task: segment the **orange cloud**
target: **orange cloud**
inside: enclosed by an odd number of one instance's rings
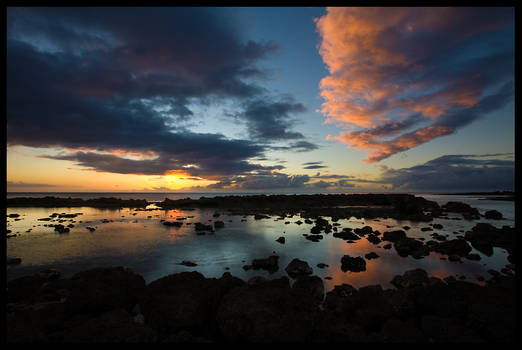
[[[319,82],[320,94],[324,101],[320,110],[327,122],[351,130],[338,136],[327,136],[347,144],[349,147],[369,152],[366,162],[375,162],[455,131],[448,121],[439,122],[457,109],[476,108],[485,89],[493,85],[496,78],[484,75],[488,64],[493,67],[495,60],[481,62],[475,58],[477,52],[466,53],[466,48],[475,35],[505,27],[510,19],[505,13],[488,14],[488,9],[444,8],[375,8],[369,7],[351,8],[336,7],[327,9],[327,14],[315,20],[320,39],[319,52],[330,73]]]

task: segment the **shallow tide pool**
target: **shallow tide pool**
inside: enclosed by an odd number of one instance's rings
[[[255,220],[253,216],[227,215],[227,211],[211,209],[175,210],[161,210],[152,205],[150,211],[138,211],[134,209],[58,208],[7,208],[7,215],[19,214],[18,220],[7,217],[7,229],[18,235],[7,239],[7,258],[18,257],[22,259],[21,265],[7,265],[8,279],[50,268],[56,268],[66,277],[83,270],[95,267],[116,266],[126,266],[144,277],[147,283],[166,275],[183,271],[198,271],[206,277],[220,277],[225,271],[245,280],[255,276],[276,278],[287,274],[284,269],[293,258],[306,261],[313,269],[313,274],[323,278],[326,290],[330,290],[336,285],[347,283],[357,288],[367,285],[380,284],[385,288],[392,288],[390,282],[394,276],[414,268],[423,268],[432,276],[443,278],[449,276],[465,276],[466,280],[481,284],[476,278],[477,274],[489,279],[488,269],[499,270],[507,264],[507,253],[504,249],[494,248],[494,254],[489,257],[474,249],[471,253],[479,254],[482,260],[476,261],[462,259],[462,263],[448,261],[444,255],[432,252],[426,258],[399,257],[394,248],[386,250],[382,248],[389,241],[374,245],[364,238],[351,243],[324,233],[321,242],[311,242],[302,235],[309,234],[313,224],[306,224],[301,216]],[[402,229],[403,225],[412,227],[406,233],[411,237],[430,239],[433,232],[445,235],[450,240],[470,229],[478,222],[488,222],[497,227],[505,225],[514,226],[513,203],[490,201],[495,203],[480,203],[479,209],[481,213],[489,209],[496,209],[502,212],[506,218],[502,220],[458,220],[436,219],[431,222],[398,221],[393,219],[340,219],[338,229],[346,227],[356,228],[368,225],[381,232]],[[377,253],[379,258],[366,261],[366,272],[342,272],[341,267],[341,257],[346,254],[357,258],[371,252]],[[271,255],[279,255],[279,269],[273,273],[262,270],[244,270],[243,266],[258,258],[265,258]],[[217,220],[223,221],[225,225],[212,234],[197,235],[193,224],[197,222],[209,224]],[[60,219],[62,225],[74,224],[69,233],[58,233],[45,225],[58,223]],[[54,213],[82,213],[74,218],[51,218],[57,221],[38,221]],[[174,221],[184,217],[182,227],[164,226],[160,220]],[[420,229],[436,223],[443,225],[443,229],[424,232]],[[184,260],[194,262],[197,266],[190,267],[179,264]],[[275,240],[280,237],[285,237],[285,244],[280,244]],[[320,263],[328,264],[324,269],[316,266]],[[96,231],[90,232],[86,227],[94,227]],[[220,217],[212,217],[215,212],[220,212]],[[449,217],[461,218],[458,214]],[[331,218],[323,217],[331,222]]]

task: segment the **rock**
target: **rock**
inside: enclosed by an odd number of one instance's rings
[[[441,242],[428,241],[430,250],[444,254],[451,255],[456,255],[460,257],[467,256],[472,249],[466,241],[461,239],[452,239],[454,240],[449,240]]]
[[[253,286],[246,286],[235,288],[225,295],[219,304],[216,314],[216,320],[219,331],[227,342],[300,342],[309,338],[309,334],[312,332],[315,316],[318,311],[315,305],[310,302],[310,297],[289,287],[288,279],[279,281],[271,281]]]
[[[95,228],[91,227],[86,227],[86,229],[87,229],[91,232],[95,231]]]
[[[254,219],[256,220],[265,219],[269,219],[270,217],[266,215],[259,214],[255,214]]]
[[[348,271],[356,272],[365,271],[366,269],[366,264],[365,260],[361,257],[351,257],[348,255],[344,255],[341,259],[341,270],[345,272]]]
[[[215,221],[214,224],[214,228],[216,229],[225,227],[224,226],[224,222],[222,221]]]
[[[129,313],[122,309],[116,309],[102,314],[66,331],[62,340],[64,342],[91,342],[94,340],[99,343],[110,343],[114,342],[123,343],[146,343],[155,342],[157,339],[157,333],[149,327],[138,324],[135,320]]]
[[[181,262],[180,265],[188,266],[190,267],[197,266],[197,264],[193,262],[189,261],[185,261],[185,260]]]
[[[373,229],[369,226],[365,226],[361,228],[356,228],[355,227],[354,232],[360,236],[364,236],[373,232]]]
[[[368,237],[366,237],[367,240],[373,244],[377,244],[381,242],[380,238],[376,235],[372,234],[369,234]]]
[[[488,256],[493,255],[493,247],[500,247],[505,249],[510,253],[514,252],[515,236],[515,229],[508,226],[504,226],[501,228],[497,228],[487,223],[477,223],[471,230],[465,233],[465,239],[469,241],[473,247]]]
[[[470,220],[478,219],[480,218],[480,214],[478,210],[477,209],[472,207],[467,204],[461,202],[457,202],[451,201],[441,207],[441,209],[447,212],[461,213],[465,219]]]
[[[394,247],[397,252],[401,257],[405,257],[411,255],[417,258],[421,258],[421,257],[429,255],[429,249],[421,242],[415,239],[408,237],[395,241]]]
[[[164,220],[163,225],[168,226],[181,227],[183,224],[183,222],[176,221],[170,222],[172,221],[165,221]]]
[[[441,230],[439,229],[443,229],[443,225],[439,224],[433,224],[433,228]]]
[[[312,274],[313,271],[306,261],[302,261],[296,258],[295,258],[286,266],[285,270],[290,277],[295,278],[300,277],[298,276],[308,275]]]
[[[70,229],[60,224],[56,224],[55,226],[54,224],[54,230],[61,234],[64,233],[69,233]]]
[[[395,242],[399,240],[403,239],[407,237],[405,232],[402,230],[398,230],[394,231],[389,231],[383,232],[383,236],[382,240],[386,241]]]
[[[391,284],[398,288],[403,289],[413,288],[425,286],[429,284],[429,279],[426,271],[421,269],[415,269],[407,271],[402,275],[397,275],[392,279]]]
[[[324,295],[324,286],[323,282],[321,278],[317,276],[310,276],[306,275],[304,276],[300,276],[293,285],[292,288],[295,292],[305,294],[311,297],[318,302],[322,302]]]
[[[309,235],[305,237],[306,239],[311,241],[316,242],[317,242],[324,238],[323,237],[322,235],[314,234],[313,235]]]
[[[211,231],[213,229],[211,225],[206,225],[199,222],[198,222],[194,224],[196,226],[194,226],[196,231]]]
[[[382,248],[387,249],[391,249],[392,248],[392,244],[387,244],[382,246],[384,247]]]
[[[498,220],[502,219],[503,217],[502,213],[499,212],[495,210],[489,210],[484,213],[484,217],[487,219],[491,219]]]
[[[359,240],[360,238],[359,236],[352,232],[346,229],[342,229],[344,230],[340,232],[335,232],[333,233],[333,237],[339,238],[347,240]]]
[[[262,269],[266,270],[271,273],[272,273],[278,270],[279,266],[278,265],[278,261],[279,257],[274,255],[275,256],[269,256],[268,258],[264,259],[254,259],[251,264],[253,269]]]
[[[426,315],[422,317],[420,324],[422,331],[430,340],[439,343],[455,342],[464,343],[470,343],[483,342],[484,340],[479,337],[475,332],[463,326],[461,321],[443,317],[439,317],[431,315]]]
[[[328,265],[323,263],[320,263],[316,265],[318,266],[316,267],[321,268],[325,268],[330,266]]]
[[[368,260],[379,258],[379,255],[374,252],[371,252],[367,254],[366,253],[365,258]]]
[[[146,324],[164,334],[174,334],[183,330],[195,335],[205,336],[210,330],[208,325],[213,323],[215,312],[224,295],[236,287],[246,286],[245,282],[229,275],[224,275],[218,279],[208,279],[198,272],[183,272],[166,276],[152,282],[147,287],[146,297],[141,305]]]
[[[286,243],[285,242],[285,237],[282,236],[277,239],[275,240],[278,242],[282,244]]]
[[[481,259],[480,255],[472,253],[473,254],[467,254],[465,257],[466,259],[471,260],[481,260]]]

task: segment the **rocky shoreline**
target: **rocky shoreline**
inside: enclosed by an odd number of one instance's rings
[[[296,259],[285,268],[289,277],[268,280],[260,276],[244,281],[225,272],[221,278],[206,278],[197,271],[172,274],[146,284],[143,277],[124,267],[97,268],[81,272],[69,278],[61,278],[57,271],[49,270],[9,281],[7,288],[7,342],[150,342],[154,343],[205,342],[460,342],[511,342],[515,340],[515,282],[513,276],[497,275],[488,280],[484,287],[451,277],[443,279],[428,276],[424,270],[416,269],[394,277],[391,281],[395,288],[383,290],[379,284],[357,289],[347,284],[339,285],[325,294],[322,278],[312,275],[305,262]]]

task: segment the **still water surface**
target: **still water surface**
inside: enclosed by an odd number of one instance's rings
[[[357,287],[379,283],[385,288],[391,288],[390,280],[395,276],[413,268],[423,268],[431,275],[441,278],[451,275],[466,276],[466,280],[481,284],[476,279],[476,275],[481,275],[487,279],[489,269],[499,270],[507,264],[507,254],[504,249],[494,248],[494,255],[489,257],[473,249],[482,259],[478,261],[465,260],[461,263],[440,259],[445,256],[432,252],[429,256],[418,260],[411,257],[401,258],[393,248],[388,250],[381,248],[386,242],[375,245],[363,238],[352,244],[323,232],[323,239],[318,242],[309,241],[302,235],[310,233],[312,225],[303,223],[299,226],[296,221],[305,219],[298,216],[288,217],[280,220],[275,216],[268,219],[255,220],[253,216],[244,216],[227,215],[226,211],[219,211],[221,215],[217,218],[213,217],[214,209],[136,211],[132,209],[101,209],[83,207],[79,208],[7,208],[7,214],[20,213],[19,219],[7,218],[7,228],[19,236],[7,239],[7,257],[22,257],[21,265],[7,266],[7,279],[51,268],[59,270],[66,277],[84,269],[106,266],[127,266],[144,277],[147,283],[169,274],[184,271],[198,271],[206,277],[219,277],[226,271],[245,280],[255,276],[274,278],[286,275],[284,269],[292,259],[297,258],[307,261],[313,269],[313,273],[323,278],[326,290],[332,289],[335,285],[347,283]],[[488,222],[497,227],[515,225],[514,202],[487,200],[481,200],[476,196],[422,195],[427,199],[436,201],[440,204],[455,200],[467,203],[483,212],[494,208],[504,214],[504,220],[458,220],[436,219],[430,222],[443,224],[443,230],[433,230],[452,239],[470,229],[478,222]],[[406,225],[412,227],[406,234],[411,237],[423,237],[427,240],[433,239],[430,235],[434,231],[424,232],[420,229],[430,224],[390,219],[365,220],[353,218],[338,220],[340,230],[344,227],[358,228],[368,225],[381,232],[399,229]],[[343,255],[362,256],[370,252],[378,253],[379,258],[366,261],[366,272],[342,272],[340,260]],[[83,213],[74,218],[66,218],[62,225],[74,224],[69,233],[59,234],[52,228],[43,225],[56,222],[37,221],[54,213]],[[274,254],[279,256],[279,270],[272,274],[263,270],[244,270],[243,266],[251,263],[252,259],[265,258]],[[209,224],[216,220],[224,221],[225,226],[213,234],[197,235],[194,229],[194,222]],[[159,220],[174,221],[178,218],[184,218],[182,227],[165,226]],[[198,266],[190,267],[178,264],[184,260],[193,261]],[[287,241],[282,245],[275,240],[282,235]],[[328,264],[327,268],[317,268],[318,263]],[[97,228],[93,233],[88,230],[87,226]],[[449,217],[461,217],[457,213]]]

